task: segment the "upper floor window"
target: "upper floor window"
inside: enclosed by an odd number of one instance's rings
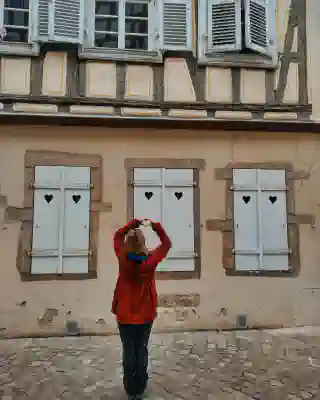
[[[85,35],[81,55],[85,55],[91,58],[105,59],[146,60],[154,60],[161,61],[163,50],[192,50],[192,37],[193,27],[192,0],[87,0],[85,4]]]
[[[2,36],[4,41],[13,42],[28,42],[29,34],[29,0],[4,0],[4,4],[2,12]]]
[[[198,50],[200,59],[214,60],[216,58],[221,59],[222,54],[226,60],[227,58],[235,60],[234,56],[238,56],[238,59],[255,56],[261,56],[274,60],[276,56],[276,0],[199,0],[199,20],[203,18],[204,23],[198,23],[199,37],[199,44]]]
[[[150,34],[149,29],[149,11],[150,1],[108,0],[96,0],[95,11],[95,47],[119,49],[129,49],[148,50],[149,46],[149,38]]]

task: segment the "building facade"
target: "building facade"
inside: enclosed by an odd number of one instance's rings
[[[173,241],[173,250],[157,270],[158,318],[154,327],[159,330],[285,327],[319,324],[320,272],[317,264],[319,231],[318,180],[320,176],[319,145],[320,93],[318,74],[318,46],[320,5],[316,0],[30,0],[5,0],[0,3],[0,243],[2,278],[0,282],[0,331],[3,336],[90,333],[113,333],[117,326],[110,310],[117,273],[117,263],[113,252],[112,239],[114,231],[134,216],[161,220]],[[157,238],[146,232],[149,247],[157,245]]]

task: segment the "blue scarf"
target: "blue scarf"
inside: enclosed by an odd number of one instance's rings
[[[128,255],[128,259],[129,261],[133,261],[138,263],[142,263],[141,262],[146,260],[149,257],[146,255],[140,255],[136,253],[132,252],[129,252]]]

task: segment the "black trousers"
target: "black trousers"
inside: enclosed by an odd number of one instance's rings
[[[143,394],[147,386],[148,376],[147,370],[148,366],[148,344],[152,326],[152,323],[148,324],[134,325],[118,324],[123,350],[123,369],[124,375],[123,379],[124,387],[128,395],[133,396]]]

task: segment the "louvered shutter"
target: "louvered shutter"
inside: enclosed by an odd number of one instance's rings
[[[268,0],[245,0],[245,42],[247,48],[263,54],[269,54],[269,41],[268,26],[269,24],[268,19],[269,15],[268,8]]]
[[[161,48],[165,50],[188,50],[192,48],[192,7],[191,0],[177,0],[173,1],[169,0],[162,0],[161,20]]]
[[[51,4],[53,3],[49,3],[48,0],[38,0],[38,31],[39,37],[44,38],[49,36],[49,10]]]
[[[69,43],[82,44],[83,40],[83,7],[84,5],[83,0],[38,0],[38,24],[39,28],[38,35],[38,40],[45,42],[54,42]]]
[[[240,50],[242,46],[241,23],[241,0],[208,0],[208,52],[231,51]]]

